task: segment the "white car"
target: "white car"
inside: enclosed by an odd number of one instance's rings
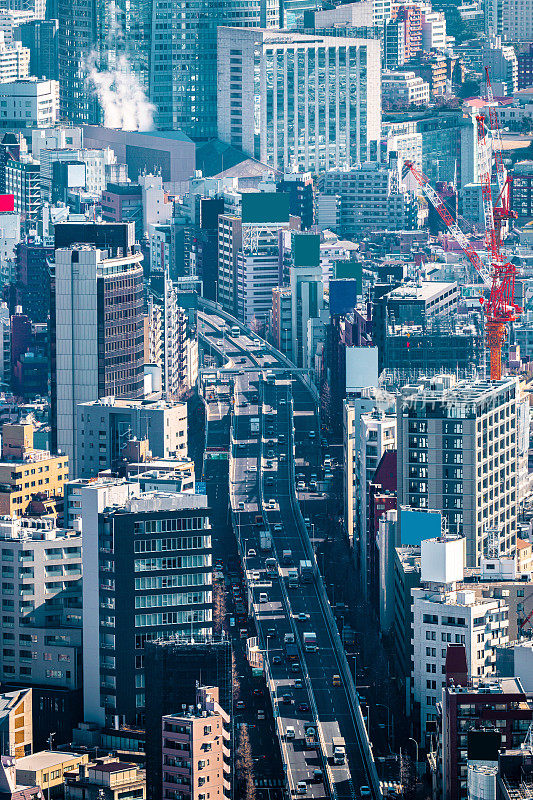
[[[257,554],[255,549],[251,548],[250,548],[247,553],[247,556],[250,557],[256,557]]]
[[[307,786],[306,781],[299,781],[296,788],[296,793],[299,795],[306,795],[307,793]]]

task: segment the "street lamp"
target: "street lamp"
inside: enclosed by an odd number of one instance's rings
[[[411,741],[415,744],[416,752],[416,757],[417,771],[418,773],[419,753],[419,748],[418,743],[413,737],[409,737],[407,741]]]

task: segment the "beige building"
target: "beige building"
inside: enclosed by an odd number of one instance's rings
[[[33,743],[32,705],[32,689],[22,689],[0,694],[0,750],[2,755],[9,755],[19,758],[31,754]]]
[[[135,800],[143,800],[146,796],[146,782],[145,771],[140,769],[136,764],[122,762],[117,759],[110,757],[96,760],[90,763],[84,762],[79,766],[77,774],[66,776],[65,785],[65,800],[120,800],[120,798],[135,798]]]
[[[16,773],[17,783],[26,786],[39,786],[44,792],[48,792],[56,787],[62,786],[66,775],[88,762],[88,754],[77,754],[54,751],[43,751],[16,760]]]
[[[18,517],[31,513],[50,516],[55,518],[63,511],[63,487],[68,478],[68,459],[65,455],[53,456],[47,451],[35,449],[33,443],[34,426],[25,424],[7,424],[2,425],[2,454],[0,464],[0,515]]]
[[[173,797],[176,785],[180,786],[180,795],[183,800],[206,800],[207,796],[220,800],[230,796],[230,752],[229,748],[230,732],[230,717],[218,703],[219,691],[218,687],[201,687],[197,688],[196,706],[190,706],[188,712],[163,716],[162,778],[161,798]]]

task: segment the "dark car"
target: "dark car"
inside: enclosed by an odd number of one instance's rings
[[[307,702],[303,702],[298,705],[298,712],[302,712],[305,713],[309,711],[309,705]]]

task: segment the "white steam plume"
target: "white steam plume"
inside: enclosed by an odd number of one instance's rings
[[[93,50],[85,60],[84,66],[88,82],[95,92],[104,113],[104,126],[129,131],[148,131],[153,129],[155,107],[147,98],[144,90],[132,69],[126,55],[122,54],[114,59],[112,67],[108,60],[108,68],[104,70],[98,69],[98,52]],[[106,43],[110,52],[124,36],[119,20],[115,2],[110,2],[109,7],[110,22]]]

